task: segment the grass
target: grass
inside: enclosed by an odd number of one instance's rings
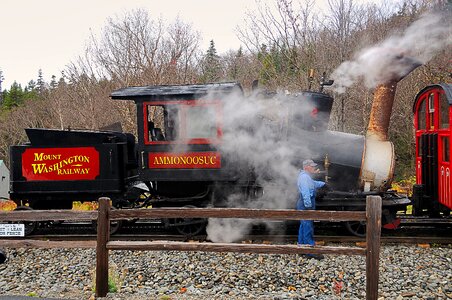
[[[114,277],[113,279],[112,276],[109,276],[108,281],[108,292],[111,293],[116,293],[118,290],[117,283]]]
[[[108,277],[108,292],[111,293],[115,293],[119,291],[118,286],[120,286],[120,279],[116,271],[116,267],[113,263],[109,268]],[[95,271],[94,269],[92,273],[93,275],[93,284],[92,291],[95,292],[96,288],[95,281],[96,283],[95,275]]]

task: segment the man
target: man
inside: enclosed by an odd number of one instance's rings
[[[317,166],[318,166],[312,159],[308,159],[303,162],[303,169],[300,173],[298,177],[297,184],[300,195],[297,204],[297,210],[315,210],[315,205],[316,191],[325,185],[325,182],[313,180],[311,176],[318,171]],[[314,238],[314,229],[312,220],[301,220],[300,223],[298,239],[298,245],[308,245],[313,246],[315,245]],[[324,257],[321,255],[316,255],[310,254],[307,256],[319,259]]]

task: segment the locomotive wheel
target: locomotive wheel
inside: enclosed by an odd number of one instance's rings
[[[345,227],[348,231],[350,233],[358,237],[365,237],[366,235],[366,225],[365,221],[347,221],[349,222],[345,222]]]
[[[13,223],[20,224],[24,224],[24,236],[27,236],[33,233],[37,227],[38,223],[33,221],[27,221],[25,222],[11,222]],[[34,210],[30,207],[26,206],[20,206],[16,208],[15,211],[21,211],[30,210]]]
[[[112,235],[119,231],[122,225],[122,221],[120,220],[116,220],[114,221],[110,221],[110,235]],[[93,220],[92,223],[93,228],[96,233],[97,233],[97,220]],[[115,207],[111,207],[112,211],[113,210],[117,209]]]
[[[206,225],[206,219],[198,218],[186,218],[184,219],[180,218],[178,219],[173,219],[174,224],[172,225],[176,227],[177,232],[187,238],[192,237],[200,233],[205,229]],[[185,208],[196,208],[196,206],[190,205],[186,205]]]

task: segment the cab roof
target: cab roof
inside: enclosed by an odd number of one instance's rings
[[[242,93],[243,91],[239,83],[233,82],[226,82],[222,83],[195,84],[185,85],[169,85],[147,86],[128,87],[119,89],[114,91],[110,95],[112,99],[125,100],[133,100],[137,102],[143,101],[181,99],[188,100],[201,98],[209,94],[219,96],[236,92]]]

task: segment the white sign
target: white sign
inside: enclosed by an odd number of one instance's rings
[[[24,237],[25,235],[25,225],[23,224],[0,224],[0,237]]]

